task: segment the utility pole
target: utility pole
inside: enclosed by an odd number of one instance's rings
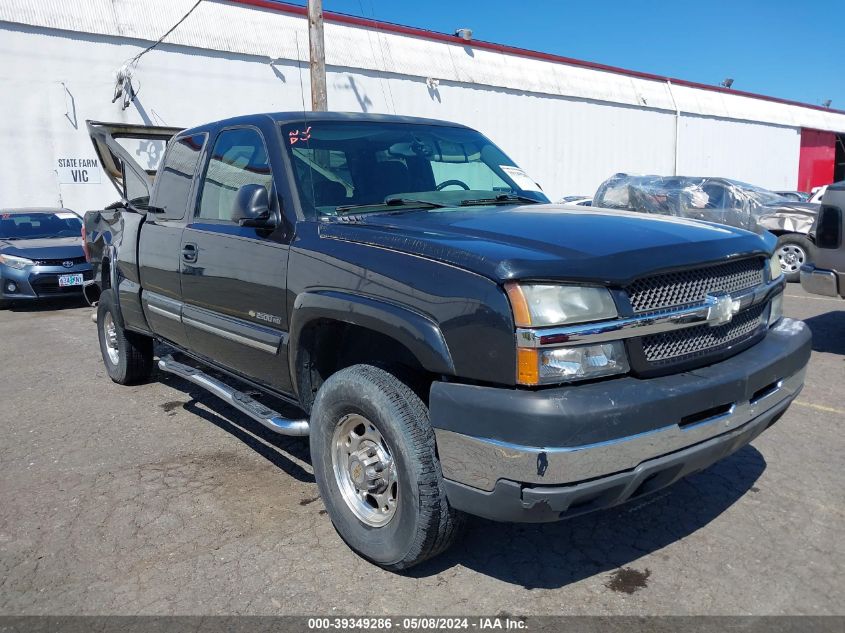
[[[322,0],[307,0],[309,34],[310,75],[311,85],[312,111],[327,111],[327,99],[323,21]]]

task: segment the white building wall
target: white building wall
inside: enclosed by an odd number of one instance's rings
[[[675,104],[682,110],[678,138],[680,174],[729,176],[773,188],[792,188],[796,185],[800,126],[845,129],[844,115],[676,86],[616,74],[329,23],[327,29],[329,106],[333,109],[403,114],[455,120],[476,127],[500,145],[541,184],[552,199],[568,194],[591,194],[604,179],[618,171],[669,174],[674,170]],[[217,1],[207,1],[161,46],[143,57],[135,71],[136,101],[125,111],[111,102],[116,69],[150,43],[170,26],[193,4],[179,1],[162,3],[160,11],[141,10],[143,3],[126,0],[45,0],[36,5],[22,0],[7,0],[0,7],[0,137],[14,151],[0,152],[0,206],[63,205],[82,211],[114,201],[115,193],[103,175],[101,184],[60,184],[56,166],[59,158],[95,156],[83,122],[88,119],[186,126],[249,112],[297,110],[310,103],[308,70],[302,60],[308,49],[304,18]]]
[[[670,173],[673,167],[674,117],[665,112],[606,104],[462,84],[440,83],[435,92],[430,90],[422,79],[393,77],[387,80],[348,72],[329,72],[329,105],[333,109],[361,111],[362,101],[369,111],[405,114],[457,121],[480,130],[502,148],[540,184],[553,200],[567,194],[592,194],[600,183],[613,173],[626,170]]]
[[[86,119],[186,126],[250,112],[303,109],[302,83],[306,105],[310,103],[307,68],[293,61],[272,63],[254,56],[210,55],[201,50],[167,46],[146,55],[136,75],[139,92],[135,102],[126,112],[112,102],[115,68],[139,49],[120,38],[7,26],[2,30],[0,80],[8,88],[0,93],[0,138],[11,139],[16,151],[0,154],[0,206],[62,205],[82,211],[114,201],[115,192],[103,175],[101,184],[60,184],[56,167],[58,158],[95,156],[85,126]],[[445,82],[432,91],[421,78],[379,75],[329,67],[329,99],[332,109],[406,114],[454,120],[480,129],[508,152],[554,199],[568,193],[592,193],[600,182],[617,170],[632,170],[667,173],[673,168],[674,117],[666,112]]]
[[[446,41],[333,22],[330,18],[326,24],[326,60],[331,65],[390,75],[403,75],[597,101],[670,110],[676,106],[687,113],[834,131],[845,132],[845,114],[838,111],[774,101],[730,91],[716,91],[675,84],[670,91],[667,81],[586,67],[581,64],[500,52],[475,42],[466,43],[453,37]],[[166,39],[173,44],[227,54],[256,56],[266,62],[277,59],[307,61],[308,45],[307,23],[303,17],[284,10],[261,9],[245,4],[246,0],[206,0]],[[145,43],[158,39],[195,4],[195,0],[3,0],[0,4],[0,21],[74,32],[114,36]]]
[[[681,116],[679,162],[679,173],[694,176],[719,175],[754,184],[774,190],[791,190],[797,187],[801,129],[797,128],[689,115]]]

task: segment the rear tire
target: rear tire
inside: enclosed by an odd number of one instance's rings
[[[102,293],[97,310],[97,327],[101,352],[108,375],[114,382],[124,385],[135,384],[147,380],[152,372],[153,364],[153,340],[149,337],[125,330],[118,321],[114,291],[110,289]]]
[[[326,509],[339,535],[358,554],[389,571],[406,569],[446,550],[457,537],[463,524],[463,515],[448,505],[427,407],[411,388],[386,370],[368,365],[356,365],[337,372],[326,380],[316,396],[310,419],[310,447],[315,476]]]
[[[801,265],[813,262],[815,251],[815,246],[808,238],[800,234],[791,234],[779,235],[776,247],[775,253],[778,257],[787,282],[800,282],[800,269]]]

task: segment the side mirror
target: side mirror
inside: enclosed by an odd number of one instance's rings
[[[275,225],[270,209],[268,192],[264,186],[257,184],[246,184],[239,188],[234,199],[232,209],[232,220],[245,227],[267,228]]]

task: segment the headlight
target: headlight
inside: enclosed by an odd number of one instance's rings
[[[780,277],[782,273],[782,269],[779,257],[776,253],[769,260],[769,277],[772,281]]]
[[[15,269],[23,269],[36,264],[33,260],[6,254],[0,254],[0,263]]]
[[[520,327],[539,327],[588,322],[616,318],[617,312],[611,295],[607,288],[550,284],[524,284],[512,283],[505,286],[512,308],[516,325]]]
[[[769,313],[769,319],[768,324],[770,327],[776,324],[783,316],[783,293],[779,293],[771,299]]]
[[[526,385],[534,385],[575,381],[629,372],[629,365],[623,341],[615,341],[607,343],[547,349],[519,349],[518,383]]]

